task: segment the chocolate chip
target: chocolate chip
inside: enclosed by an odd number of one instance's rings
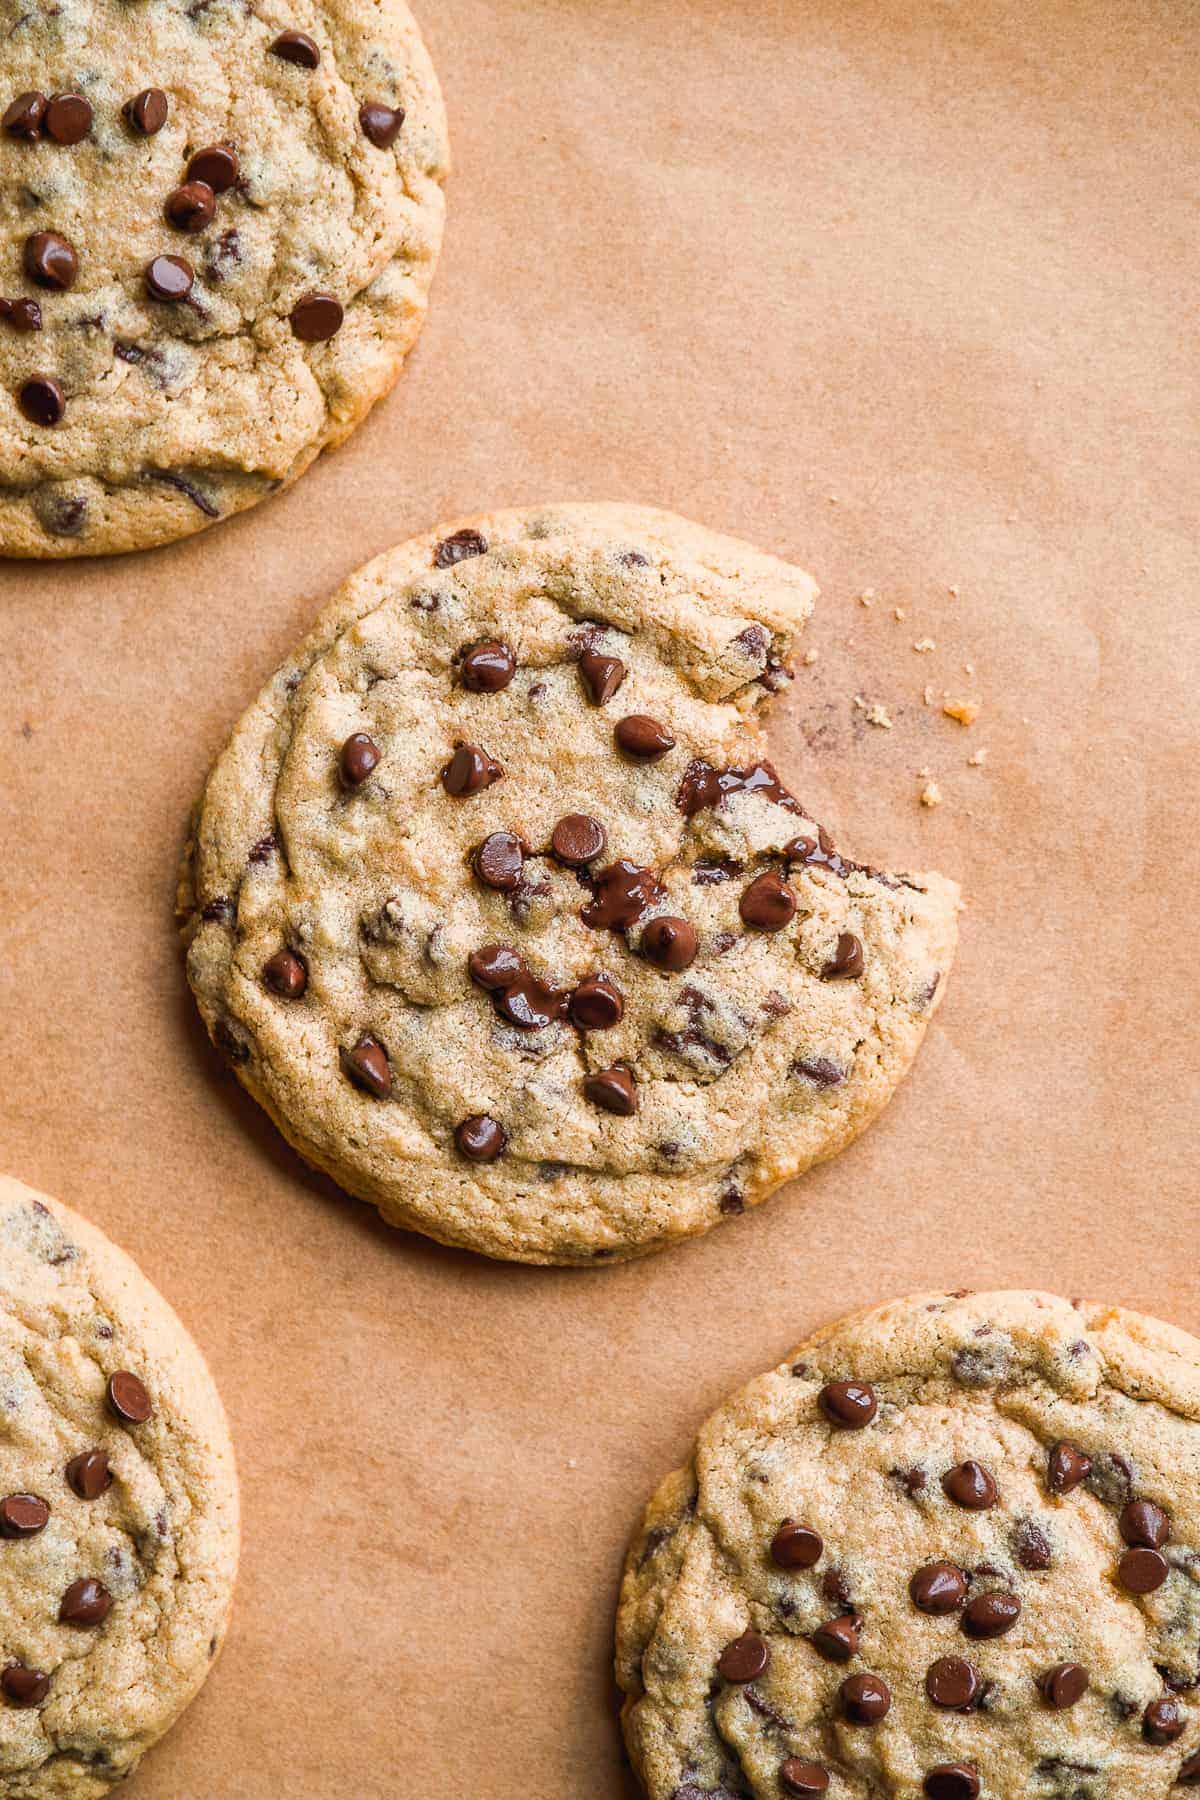
[[[17,332],[28,333],[42,330],[43,324],[40,304],[31,298],[22,296],[12,299],[0,299],[0,318],[8,321]]]
[[[698,934],[688,921],[677,917],[661,916],[652,920],[642,932],[639,947],[642,955],[657,967],[667,972],[679,972],[691,965],[698,952]]]
[[[18,404],[23,415],[32,423],[46,427],[54,426],[60,422],[65,412],[65,396],[59,383],[48,375],[38,374],[27,379],[18,391]]]
[[[5,110],[0,126],[6,134],[14,138],[33,142],[40,136],[47,104],[46,96],[39,91],[30,91],[17,96]]]
[[[876,1415],[878,1408],[877,1398],[874,1391],[868,1384],[852,1380],[838,1380],[826,1384],[819,1393],[819,1404],[829,1422],[842,1429],[861,1429],[869,1425]]]
[[[65,1468],[65,1478],[72,1489],[79,1498],[88,1501],[95,1500],[111,1486],[112,1480],[107,1452],[98,1448],[79,1453],[68,1462]]]
[[[848,1613],[824,1622],[812,1633],[811,1640],[814,1647],[824,1659],[839,1663],[846,1663],[858,1652],[860,1639],[861,1622],[856,1614]]]
[[[863,947],[858,937],[851,933],[845,932],[839,935],[833,957],[821,970],[822,979],[855,978],[862,974],[864,965]]]
[[[620,860],[597,873],[592,879],[595,898],[581,908],[580,916],[586,924],[594,928],[624,929],[637,922],[643,912],[663,897],[663,890],[652,870],[639,867],[626,860]]]
[[[42,124],[43,133],[60,146],[73,146],[87,136],[91,129],[93,120],[93,108],[84,96],[72,93],[59,93],[48,99]]]
[[[507,687],[513,679],[517,667],[515,654],[508,644],[497,640],[484,640],[473,645],[466,651],[462,659],[460,675],[463,686],[472,692],[495,693]]]
[[[300,299],[293,308],[289,316],[292,332],[299,341],[307,343],[319,343],[331,340],[341,327],[344,319],[344,308],[334,295],[323,292],[311,292]]]
[[[363,1032],[350,1050],[341,1047],[339,1054],[341,1068],[350,1081],[357,1087],[378,1099],[389,1098],[392,1088],[392,1078],[390,1065],[385,1048],[370,1034]]]
[[[980,1780],[974,1765],[962,1762],[940,1764],[929,1771],[924,1779],[923,1790],[928,1800],[977,1800],[981,1792]]]
[[[967,1580],[962,1571],[954,1564],[942,1561],[926,1565],[916,1571],[909,1582],[909,1593],[914,1605],[922,1612],[932,1616],[946,1616],[958,1610],[964,1603],[967,1592]]]
[[[1038,1686],[1043,1699],[1048,1706],[1056,1710],[1065,1710],[1077,1704],[1088,1691],[1089,1677],[1087,1669],[1078,1663],[1064,1662],[1053,1666],[1038,1677]]]
[[[392,107],[380,102],[366,102],[359,109],[359,120],[362,131],[372,144],[381,149],[388,149],[393,145],[404,123],[406,114],[403,107]]]
[[[641,761],[656,760],[674,748],[676,741],[663,726],[647,715],[634,714],[622,718],[615,727],[614,736],[617,745],[628,756]]]
[[[1117,1566],[1120,1583],[1130,1592],[1143,1595],[1156,1591],[1167,1580],[1169,1569],[1166,1560],[1156,1548],[1136,1547],[1126,1550]]]
[[[604,1110],[623,1117],[631,1116],[637,1111],[638,1101],[636,1086],[631,1072],[620,1064],[606,1069],[595,1071],[586,1076],[583,1083],[583,1091],[587,1099]]]
[[[1050,1492],[1059,1495],[1066,1494],[1082,1483],[1091,1472],[1091,1458],[1067,1441],[1058,1441],[1051,1449],[1048,1456],[1047,1485]]]
[[[83,1578],[71,1584],[62,1597],[58,1616],[61,1622],[83,1627],[97,1626],[107,1618],[113,1603],[112,1595],[101,1583],[93,1578]]]
[[[1159,1549],[1171,1540],[1171,1519],[1162,1508],[1150,1501],[1131,1501],[1123,1510],[1119,1519],[1119,1531],[1126,1545]]]
[[[934,1662],[927,1671],[925,1686],[927,1696],[932,1704],[947,1710],[968,1711],[977,1704],[982,1690],[982,1683],[977,1671],[969,1661],[956,1657],[943,1657]]]
[[[164,302],[175,302],[185,299],[191,291],[194,284],[194,271],[191,264],[184,258],[166,255],[161,255],[154,258],[146,267],[144,275],[146,290],[151,298]]]
[[[202,231],[213,221],[216,209],[216,200],[212,189],[203,181],[186,181],[170,193],[165,204],[165,214],[170,223],[183,232],[193,235]]]
[[[152,1400],[144,1384],[136,1374],[122,1370],[114,1373],[109,1379],[106,1392],[110,1410],[120,1422],[130,1424],[145,1424],[153,1414]]]
[[[599,706],[603,705],[615,695],[625,678],[627,671],[625,663],[619,658],[599,652],[592,648],[586,648],[580,653],[579,666],[580,673],[592,701]]]
[[[30,280],[44,288],[56,291],[66,291],[72,287],[78,274],[78,257],[72,245],[61,235],[51,232],[39,232],[29,236],[25,243],[23,257],[25,271]]]
[[[1200,1785],[1200,1750],[1187,1758],[1181,1767],[1176,1780],[1179,1785]]]
[[[1023,1518],[1014,1527],[1011,1538],[1016,1559],[1024,1569],[1040,1572],[1050,1567],[1053,1559],[1051,1545],[1045,1533],[1037,1523]]]
[[[962,1627],[968,1636],[978,1639],[989,1639],[1001,1636],[1013,1628],[1021,1612],[1021,1603],[1017,1595],[1004,1591],[994,1591],[978,1595],[968,1603],[963,1612]]]
[[[785,1794],[804,1797],[825,1795],[829,1787],[830,1776],[826,1768],[821,1764],[796,1758],[788,1758],[780,1768],[780,1784]]]
[[[41,1532],[49,1521],[50,1509],[47,1503],[39,1497],[28,1493],[13,1493],[0,1501],[0,1537],[7,1539],[20,1539],[32,1537]]]
[[[786,1518],[780,1525],[771,1541],[770,1552],[773,1561],[780,1567],[790,1569],[798,1568],[805,1569],[813,1567],[819,1561],[824,1549],[823,1541],[818,1532]]]
[[[273,954],[263,967],[263,981],[280,997],[291,1000],[300,998],[306,990],[308,977],[305,963],[288,948],[284,947]]]
[[[838,1689],[845,1716],[853,1723],[866,1725],[878,1723],[887,1715],[891,1705],[891,1695],[888,1686],[878,1675],[871,1673],[860,1673],[847,1678]]]
[[[738,769],[718,770],[703,760],[696,759],[689,764],[676,796],[676,805],[688,818],[704,808],[720,806],[730,795],[742,793],[752,794],[781,806],[785,810],[796,813],[802,810],[795,799],[781,783],[772,765],[766,761]]]
[[[946,1494],[956,1505],[971,1511],[984,1511],[994,1507],[998,1497],[997,1486],[991,1474],[978,1462],[968,1460],[946,1472],[942,1478],[942,1487]]]
[[[18,1707],[28,1708],[38,1705],[46,1698],[50,1687],[50,1676],[42,1672],[13,1662],[0,1673],[0,1687],[8,1700]]]
[[[1176,1741],[1187,1728],[1187,1719],[1174,1699],[1164,1697],[1150,1703],[1143,1713],[1143,1735],[1147,1742],[1160,1747]]]
[[[156,135],[165,124],[168,116],[168,103],[166,94],[158,88],[147,88],[123,104],[122,111],[123,115],[132,129],[144,136]]]
[[[460,1152],[469,1160],[480,1163],[492,1162],[502,1155],[508,1144],[507,1134],[499,1123],[488,1115],[473,1115],[460,1123],[455,1130],[455,1141]]]
[[[489,547],[487,539],[478,531],[468,528],[456,532],[438,544],[434,557],[434,566],[440,569],[449,568],[464,560],[471,559],[487,553]]]
[[[624,999],[619,989],[606,975],[588,975],[578,985],[570,996],[569,1013],[572,1021],[580,1030],[589,1031],[610,1029],[619,1023],[624,1014]]]
[[[489,993],[502,992],[526,973],[526,965],[520,953],[511,947],[503,945],[487,945],[469,955],[468,971],[472,981]]]
[[[776,932],[784,928],[795,915],[797,904],[796,896],[776,871],[768,871],[751,882],[739,898],[739,910],[742,920],[750,927],[769,932]]]
[[[473,855],[473,866],[478,879],[488,887],[504,892],[514,892],[520,884],[528,847],[521,838],[509,832],[501,831],[490,834],[476,849]]]
[[[836,1565],[826,1570],[822,1580],[822,1593],[825,1599],[846,1612],[852,1608],[852,1596],[850,1587],[843,1571]]]
[[[559,820],[552,832],[551,845],[555,858],[569,867],[582,867],[602,854],[607,844],[606,829],[596,820],[588,815],[572,814]]]
[[[186,173],[189,181],[197,181],[207,184],[217,196],[234,187],[240,172],[240,163],[236,152],[226,145],[217,144],[204,147],[195,153],[188,162]]]
[[[495,1002],[498,1013],[520,1029],[542,1029],[557,1021],[566,1009],[568,998],[567,992],[551,987],[524,973],[498,995]]]
[[[381,760],[381,752],[372,738],[367,733],[359,732],[353,734],[344,741],[339,754],[339,771],[342,785],[349,789],[356,789],[366,782]]]
[[[290,29],[285,31],[275,38],[269,48],[269,53],[291,64],[310,70],[317,69],[321,59],[320,50],[312,38],[298,30]]]
[[[725,1646],[718,1660],[717,1671],[728,1682],[742,1684],[755,1680],[765,1672],[770,1662],[770,1647],[766,1640],[751,1627]]]
[[[470,744],[461,744],[456,748],[450,761],[442,771],[441,779],[446,792],[454,796],[471,795],[485,789],[503,777],[504,772],[500,764],[479,748]]]

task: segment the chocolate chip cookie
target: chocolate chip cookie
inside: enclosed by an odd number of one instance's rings
[[[619,506],[573,505],[473,519],[387,553],[353,577],[239,725],[203,792],[181,887],[190,981],[214,1041],[299,1151],[396,1223],[503,1258],[583,1264],[648,1251],[743,1212],[792,1175],[841,1148],[878,1113],[911,1063],[943,988],[955,941],[957,889],[939,876],[884,874],[844,856],[769,762],[759,715],[787,682],[791,640],[812,606],[813,583],[799,570],[669,515]]]
[[[617,1667],[628,1747],[651,1800],[898,1795],[907,1800],[1156,1800],[1200,1786],[1200,1341],[1140,1314],[1028,1293],[921,1295],[843,1320],[805,1343],[782,1366],[749,1385],[703,1425],[692,1460],[659,1488],[626,1563],[619,1613]]]
[[[164,1733],[201,1687],[225,1633],[237,1564],[238,1502],[233,1457],[221,1404],[201,1356],[174,1314],[126,1256],[81,1218],[8,1178],[0,1177],[0,1712],[0,1792],[14,1800],[91,1800],[131,1774],[143,1752]]]
[[[290,8],[247,6],[244,0],[60,0],[52,7],[0,0],[0,555],[54,557],[133,549],[186,535],[248,506],[296,478],[324,447],[342,441],[393,382],[420,328],[441,241],[447,146],[439,85],[403,0],[297,0]]]

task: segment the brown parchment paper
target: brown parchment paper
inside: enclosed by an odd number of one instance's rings
[[[922,1286],[1045,1285],[1143,1307],[1200,1332],[1196,1269],[1198,770],[1196,166],[1198,13],[1181,0],[426,0],[421,17],[447,89],[456,155],[447,246],[427,330],[398,389],[349,444],[279,499],[189,542],[141,557],[54,566],[1,565],[0,1161],[85,1212],[139,1258],[207,1350],[231,1412],[245,1491],[244,1565],[232,1638],[201,1699],[131,1784],[139,1800],[277,1796],[615,1800],[626,1795],[609,1675],[611,1618],[624,1543],[645,1497],[715,1402],[842,1310]],[[781,703],[774,743],[785,774],[856,855],[953,873],[970,896],[958,971],[914,1073],[885,1117],[851,1152],[710,1238],[641,1264],[591,1274],[500,1267],[393,1233],[300,1165],[209,1051],[184,988],[170,914],[184,814],[226,731],[335,585],[365,557],[455,512],[572,497],[655,502],[748,537],[809,567],[825,590],[807,642],[819,652]],[[981,701],[970,729],[940,714],[943,690]],[[934,772],[944,803],[920,807],[921,769]],[[869,725],[856,694],[894,722]]]

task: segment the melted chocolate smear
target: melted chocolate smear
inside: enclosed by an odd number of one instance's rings
[[[676,804],[685,817],[691,817],[705,808],[718,806],[730,795],[737,793],[755,793],[793,813],[802,814],[804,809],[781,783],[773,766],[767,762],[755,763],[744,769],[717,770],[707,762],[698,759],[692,761],[685,772],[676,797]]]

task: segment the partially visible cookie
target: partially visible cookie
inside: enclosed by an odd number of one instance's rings
[[[238,1556],[238,1504],[235,1468],[224,1414],[205,1362],[175,1315],[123,1252],[77,1215],[6,1177],[0,1177],[0,1793],[12,1800],[91,1800],[124,1779],[201,1688],[227,1627]]]
[[[133,549],[185,535],[249,506],[296,478],[324,447],[341,442],[393,382],[421,326],[441,240],[447,151],[442,99],[426,52],[404,0],[294,0],[264,8],[230,0],[62,0],[50,7],[0,0],[0,555],[58,557]]]
[[[396,1223],[503,1258],[581,1264],[650,1251],[742,1212],[800,1170],[840,1149],[879,1112],[910,1065],[943,989],[955,946],[957,888],[937,875],[887,875],[842,856],[770,764],[759,715],[787,682],[789,648],[811,609],[814,585],[800,570],[671,515],[631,507],[575,504],[468,519],[383,555],[352,578],[241,722],[210,777],[199,807],[180,892],[190,980],[209,1030],[242,1081],[304,1155]]]
[[[1158,1800],[1200,1785],[1200,1341],[1137,1313],[1019,1292],[918,1296],[840,1321],[724,1405],[703,1426],[692,1459],[658,1489],[628,1557],[619,1608],[617,1664],[627,1745],[650,1800],[896,1796],[906,1800]]]

